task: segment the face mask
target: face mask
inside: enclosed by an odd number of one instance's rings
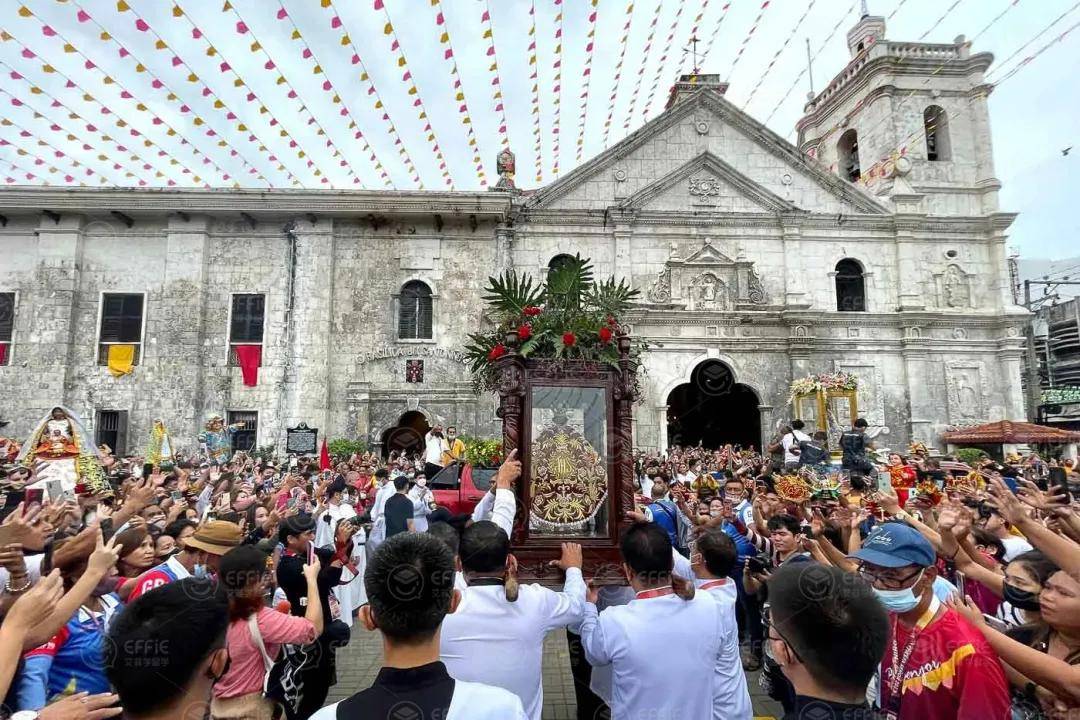
[[[920,598],[914,594],[914,586],[898,590],[884,590],[874,587],[872,590],[888,611],[895,613],[906,613],[913,609],[919,604]],[[924,571],[920,571],[918,578],[916,578],[915,584],[917,585],[921,578]]]
[[[1003,591],[1003,599],[1014,607],[1026,611],[1038,611],[1041,609],[1039,593],[1022,590],[1014,585],[1005,581]]]
[[[721,510],[710,510],[709,514],[713,517],[719,517],[721,516],[723,511]]]
[[[426,487],[427,483],[427,479],[426,478],[416,479],[416,484],[420,487]]]

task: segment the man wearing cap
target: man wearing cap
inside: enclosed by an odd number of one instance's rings
[[[214,520],[206,523],[199,527],[193,535],[187,539],[182,549],[163,563],[145,572],[134,581],[134,586],[127,599],[129,603],[152,589],[189,577],[205,577],[211,572],[216,572],[221,556],[242,542],[242,533],[238,525],[231,522]]]
[[[872,587],[875,594],[890,613],[891,636],[881,666],[879,689],[879,705],[886,718],[905,720],[933,718],[956,718],[960,720],[1002,720],[1010,715],[1009,690],[999,660],[979,631],[935,596],[932,586],[937,575],[935,550],[915,528],[899,522],[887,522],[871,532],[853,557],[860,562],[859,573]]]

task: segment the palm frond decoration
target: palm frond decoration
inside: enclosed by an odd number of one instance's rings
[[[531,275],[525,274],[520,275],[514,271],[508,269],[499,277],[490,277],[482,299],[490,304],[498,313],[518,315],[522,313],[526,307],[541,305],[544,301],[544,290],[542,286],[533,287],[533,279]]]

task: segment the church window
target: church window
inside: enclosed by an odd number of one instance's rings
[[[926,145],[927,157],[928,161],[947,161],[951,159],[951,151],[949,139],[947,115],[943,108],[935,105],[927,107],[924,113],[924,130]]]
[[[428,285],[420,281],[413,280],[406,283],[402,288],[398,299],[399,303],[398,312],[398,338],[408,340],[431,339],[433,335],[433,297],[432,292]]]
[[[145,296],[141,293],[102,293],[99,332],[98,365],[107,365],[110,345],[134,345],[133,364],[139,364],[141,357]]]
[[[231,299],[229,330],[229,365],[234,367],[239,366],[239,361],[236,355],[235,349],[237,345],[262,345],[264,341],[265,303],[265,294],[232,294]],[[262,364],[262,356],[260,352],[260,367]]]
[[[6,365],[10,363],[11,346],[13,335],[15,303],[15,292],[5,292],[0,294],[0,366]]]
[[[107,445],[112,450],[115,457],[122,457],[127,453],[128,417],[128,410],[97,410],[96,414],[95,429],[95,446]]]
[[[243,423],[243,427],[237,430],[233,436],[233,450],[248,452],[256,448],[258,427],[258,411],[237,411],[229,410],[226,414],[228,425]]]
[[[863,269],[859,262],[848,257],[839,261],[835,268],[835,275],[837,306],[837,311],[848,312],[866,311],[865,297],[865,279]]]
[[[548,271],[556,270],[564,266],[568,263],[574,260],[573,256],[566,254],[558,254],[551,259],[548,264]]]
[[[852,182],[858,181],[861,175],[860,167],[858,138],[856,130],[852,128],[842,134],[837,144],[838,166],[841,176]]]

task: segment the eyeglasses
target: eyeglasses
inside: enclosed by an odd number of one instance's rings
[[[861,565],[858,569],[858,574],[867,582],[872,585],[877,585],[883,589],[897,590],[906,588],[909,581],[923,573],[926,568],[920,568],[905,576],[900,577],[884,574],[892,571],[888,570],[883,572],[871,569],[865,565]]]

